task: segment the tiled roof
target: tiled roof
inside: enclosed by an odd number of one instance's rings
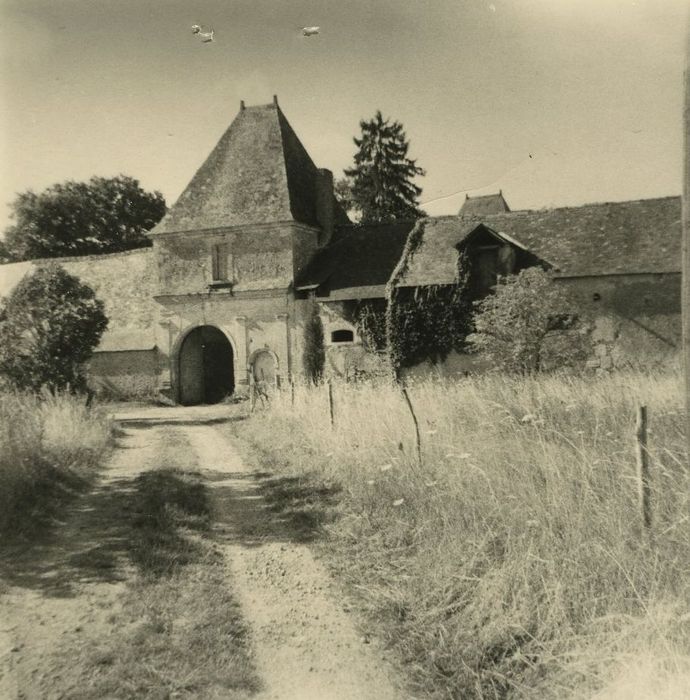
[[[322,290],[333,291],[351,288],[382,288],[374,290],[382,296],[383,290],[400,258],[409,232],[414,226],[414,220],[380,224],[358,225],[338,227],[338,239],[325,249],[321,250],[309,264],[296,284],[296,288],[322,286]]]
[[[243,107],[171,209],[150,234],[192,231],[248,224],[256,224],[292,220],[317,226],[316,209],[316,191],[317,169],[276,103],[267,105]]]
[[[491,214],[497,214],[511,211],[501,192],[500,193],[471,197],[467,195],[458,215],[465,216],[483,216]]]
[[[441,217],[424,220],[424,229],[420,243],[406,262],[406,270],[398,282],[399,287],[451,283],[455,281],[457,255],[456,246],[481,223],[499,233],[507,234],[549,265],[558,276],[568,277],[619,274],[680,272],[681,205],[679,196],[655,199],[596,204],[537,211],[520,211],[476,217]]]

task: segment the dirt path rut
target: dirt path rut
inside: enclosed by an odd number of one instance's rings
[[[307,545],[290,541],[280,523],[273,519],[259,493],[257,483],[230,440],[221,435],[216,427],[198,426],[185,429],[202,465],[207,465],[226,478],[214,482],[214,488],[222,493],[224,520],[218,523],[225,541],[223,549],[233,576],[234,592],[240,601],[253,633],[255,660],[266,689],[257,697],[287,700],[391,700],[402,696],[394,689],[384,662],[365,637],[358,633],[349,615],[344,611],[333,582],[321,564],[315,560]]]
[[[122,540],[127,532],[117,505],[127,499],[126,487],[137,474],[159,467],[161,446],[173,436],[190,449],[189,460],[203,476],[213,504],[212,538],[228,565],[230,586],[251,633],[251,648],[262,685],[256,700],[389,700],[404,697],[396,688],[378,649],[362,636],[343,607],[334,584],[306,544],[297,540],[266,507],[257,480],[219,424],[228,416],[217,408],[212,411],[173,409],[122,414],[124,434],[99,485],[72,506],[53,536],[15,556],[10,569],[4,568],[0,593],[0,699],[61,697],[51,693],[51,683],[63,670],[45,664],[46,652],[66,639],[86,633],[85,638],[110,634],[118,604],[133,574]]]

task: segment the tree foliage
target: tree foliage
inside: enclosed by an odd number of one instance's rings
[[[576,314],[575,306],[562,287],[555,283],[547,272],[536,266],[500,279],[494,293],[477,303],[474,319],[475,331],[468,338],[469,345],[475,352],[481,352],[488,361],[496,367],[507,371],[530,373],[557,366],[572,364],[582,360],[586,353],[586,337],[575,328]]]
[[[319,312],[318,304],[314,300],[310,300],[304,327],[304,342],[303,365],[306,378],[311,382],[315,384],[319,383],[322,379],[325,365],[325,354],[323,325]]]
[[[92,289],[57,265],[52,264],[40,267],[23,278],[8,297],[0,301],[0,372],[8,383],[17,388],[36,391],[45,386],[53,391],[66,389],[82,390],[86,387],[85,364],[92,354],[108,324],[103,305]]]
[[[372,120],[360,121],[361,137],[353,140],[358,149],[354,157],[354,168],[344,170],[346,178],[338,182],[336,190],[346,209],[354,209],[362,222],[379,222],[422,217],[424,213],[419,209],[418,200],[421,190],[413,181],[413,177],[425,175],[425,171],[416,165],[416,160],[408,158],[409,143],[401,123],[384,117],[379,110]],[[349,186],[350,195],[346,194]]]
[[[145,192],[137,180],[127,176],[121,175],[112,178],[93,177],[87,182],[69,181],[51,186],[39,194],[29,191],[18,194],[11,205],[14,222],[5,232],[5,240],[0,253],[5,259],[18,260],[114,252],[151,245],[145,234],[160,220],[166,211],[165,201],[160,192]]]

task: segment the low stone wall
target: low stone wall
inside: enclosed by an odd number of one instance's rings
[[[98,352],[94,354],[89,363],[88,369],[89,385],[97,394],[108,398],[119,399],[147,398],[155,396],[158,390],[160,373],[159,369],[160,363],[159,352],[155,349],[149,350],[135,350],[112,352]]]

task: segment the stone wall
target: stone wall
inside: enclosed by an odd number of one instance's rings
[[[157,272],[152,248],[146,248],[121,253],[38,260],[0,266],[0,295],[8,295],[23,276],[42,264],[57,264],[92,288],[104,305],[109,324],[91,361],[89,374],[94,388],[121,397],[146,395],[154,391],[160,372],[160,358],[155,349],[160,342],[159,325],[159,307],[154,298],[157,287]]]
[[[140,398],[151,398],[157,394],[160,370],[160,358],[157,350],[141,350],[95,353],[88,365],[89,384],[99,395],[109,398],[117,399]]]
[[[577,301],[584,318],[589,323],[592,343],[592,356],[588,362],[589,368],[605,370],[616,368],[636,367],[653,368],[672,366],[678,362],[681,339],[680,294],[680,273],[624,275],[563,279],[559,280]]]
[[[212,275],[212,248],[217,245],[222,245],[227,254],[227,280],[237,292],[258,290],[287,289],[315,249],[317,236],[317,230],[298,224],[287,223],[283,224],[255,226],[209,232],[197,232],[155,237],[154,244],[158,270],[159,287],[157,293],[161,295],[204,294],[213,282]]]

